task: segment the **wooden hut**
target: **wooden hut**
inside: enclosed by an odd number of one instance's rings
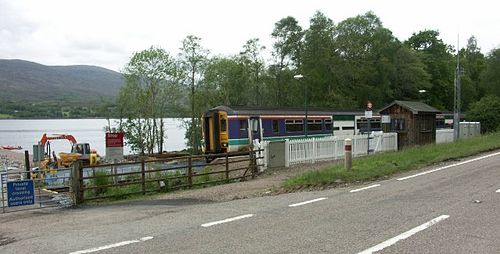
[[[436,131],[436,114],[440,114],[440,111],[422,102],[408,101],[396,101],[379,110],[380,115],[386,119],[382,125],[383,132],[394,132],[398,133],[398,148],[400,149],[404,147],[435,143]],[[384,117],[388,115],[390,117]]]

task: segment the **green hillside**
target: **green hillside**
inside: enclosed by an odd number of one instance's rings
[[[98,112],[100,107],[106,106],[105,103],[112,106],[120,88],[124,83],[123,77],[120,73],[100,67],[79,65],[73,66],[47,66],[23,60],[0,60],[0,115],[5,116],[38,118],[51,117],[79,117],[100,116]]]

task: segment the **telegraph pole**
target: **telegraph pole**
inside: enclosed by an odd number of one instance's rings
[[[458,140],[460,136],[460,126],[459,121],[460,123],[461,94],[460,73],[460,63],[459,59],[460,59],[459,37],[460,36],[457,36],[457,63],[455,75],[455,80],[454,101],[454,112],[453,125],[454,133],[453,138],[454,136],[454,142],[458,141]]]

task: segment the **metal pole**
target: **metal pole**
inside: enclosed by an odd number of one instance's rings
[[[306,81],[304,88],[305,86],[305,136],[307,139],[308,135],[308,107],[307,96],[308,94],[307,83]]]
[[[454,114],[453,123],[454,135],[454,139],[455,143],[459,139],[460,135],[460,113],[461,95],[460,90],[461,92],[460,77],[460,60],[459,62],[460,54],[459,43],[459,39],[458,37],[457,44],[457,65],[455,75],[455,83],[454,104]]]

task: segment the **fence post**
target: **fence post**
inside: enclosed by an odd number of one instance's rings
[[[285,139],[285,166],[287,169],[290,165],[290,147],[289,140],[287,139]]]
[[[142,190],[144,196],[146,193],[145,176],[145,162],[143,158],[141,161],[141,176]]]
[[[225,160],[225,172],[226,182],[229,182],[229,158],[228,153],[226,153]]]
[[[72,180],[71,189],[72,197],[74,205],[76,205],[80,204],[84,202],[83,183],[83,165],[82,161],[78,160],[78,161],[73,162],[73,166],[71,170],[71,182]]]
[[[252,175],[252,179],[254,179],[256,175],[256,153],[254,149],[253,151],[253,147],[250,152],[250,168]]]
[[[31,179],[30,162],[29,158],[29,154],[28,150],[25,150],[25,165],[26,175],[26,179]]]
[[[192,159],[191,155],[188,159],[188,184],[191,189],[192,186]]]

